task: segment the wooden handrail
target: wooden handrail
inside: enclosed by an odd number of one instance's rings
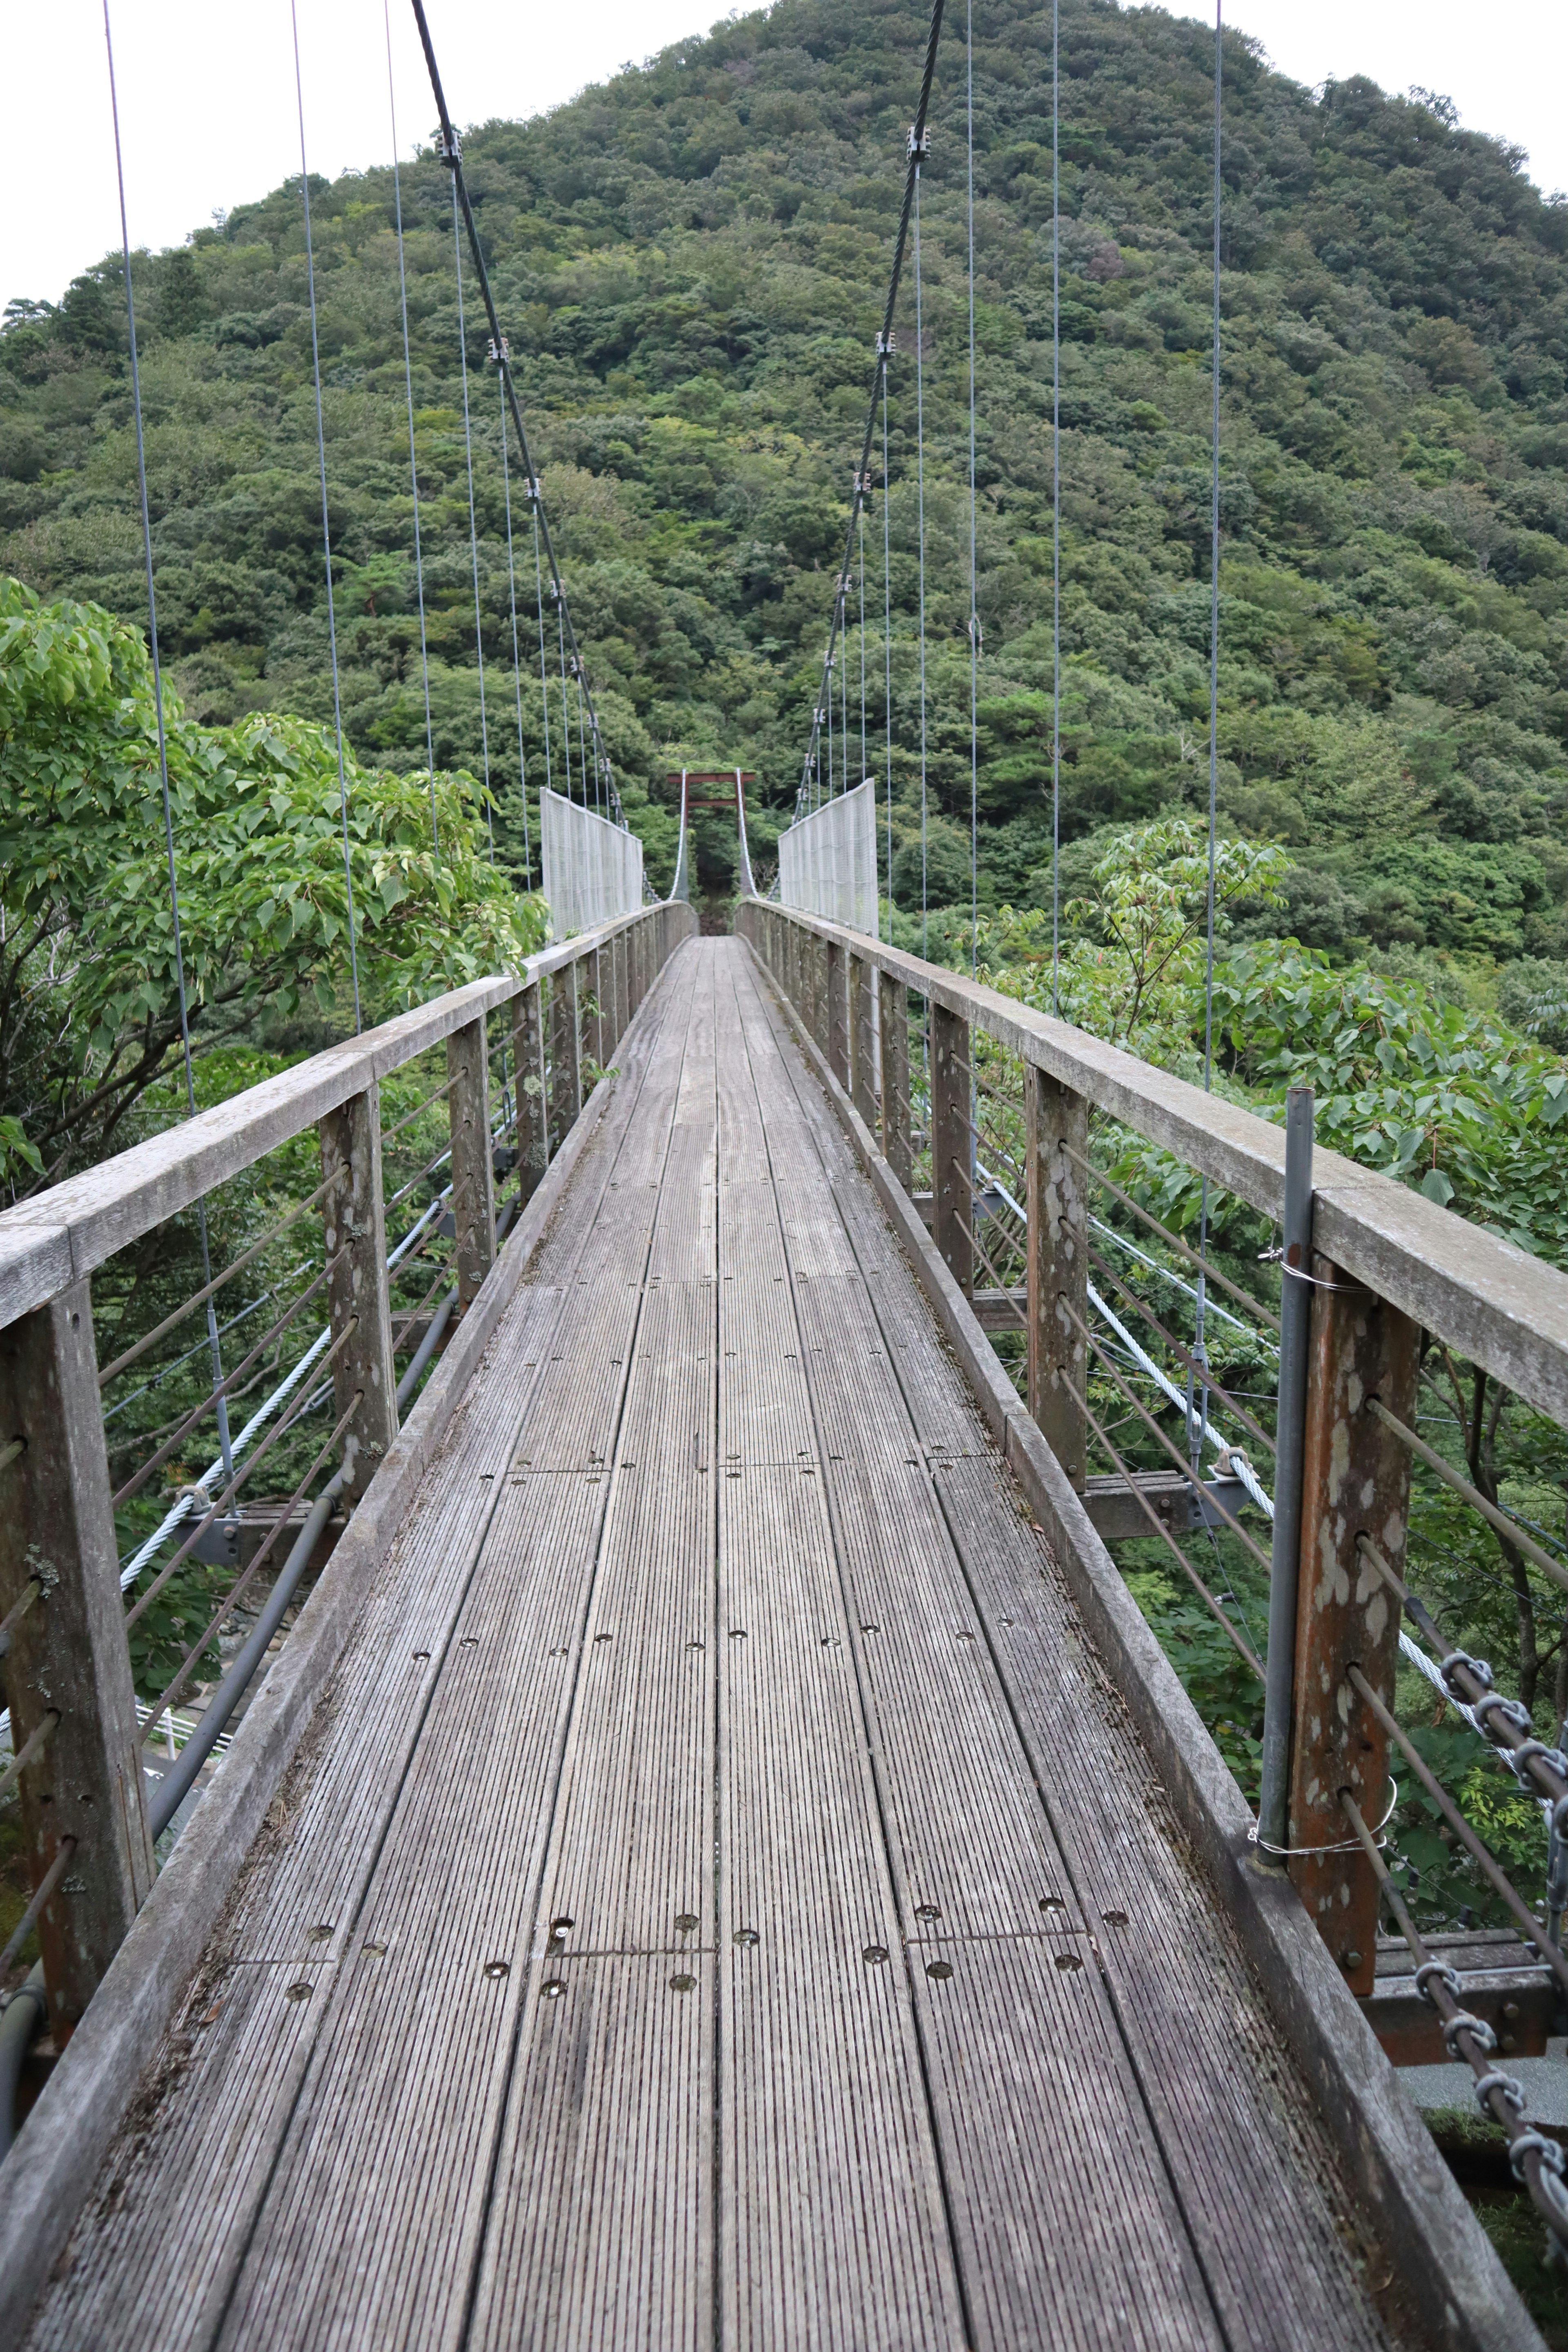
[[[441,995],[355,1038],[345,1041],[0,1214],[0,1329],[58,1296],[120,1250],[386,1076],[528,987],[662,911],[655,905],[531,956],[517,973],[488,977]]]
[[[1562,1425],[1568,1425],[1568,1275],[1441,1207],[1401,1182],[1326,1150],[1314,1154],[1314,1247]],[[752,911],[778,918],[856,953],[989,1036],[1006,1050],[1274,1219],[1284,1206],[1285,1129],[1154,1067],[1067,1023],[901,950],[799,910],[752,898],[737,908],[738,929]]]

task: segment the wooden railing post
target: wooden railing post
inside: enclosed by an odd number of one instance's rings
[[[581,1101],[580,1038],[576,964],[575,961],[559,969],[552,977],[550,1003],[550,1045],[551,1079],[549,1121],[553,1150],[557,1150],[579,1113]]]
[[[593,1009],[587,1014],[587,1043],[592,1060],[601,1070],[605,1065],[605,1035],[607,1025],[605,1019],[603,990],[607,961],[599,950],[594,950],[584,961],[589,1002]]]
[[[605,1049],[612,1061],[616,1054],[626,1025],[625,1009],[625,932],[617,931],[610,941],[606,954],[608,998],[607,1011],[608,1024]]]
[[[452,1083],[448,1097],[452,1154],[453,1205],[459,1309],[465,1313],[493,1263],[495,1252],[493,1165],[488,1097],[487,1023],[483,1015],[450,1034],[447,1042],[447,1071]]]
[[[847,954],[841,943],[835,941],[826,942],[825,971],[826,1002],[826,1051],[830,1069],[841,1087],[847,1091],[850,1080],[849,1013],[847,989]]]
[[[883,971],[879,974],[881,1129],[882,1151],[892,1171],[906,1193],[912,1186],[907,988],[901,978]]]
[[[933,1236],[938,1249],[965,1295],[973,1295],[973,1252],[965,1225],[973,1227],[975,1213],[970,1173],[973,1167],[970,1124],[971,1080],[969,1024],[933,1001],[931,1004],[931,1147],[933,1201]]]
[[[875,970],[867,958],[851,951],[848,957],[850,1094],[856,1108],[868,1129],[876,1132],[876,1016]]]
[[[330,1321],[334,1342],[353,1323],[353,1335],[333,1362],[334,1414],[341,1418],[358,1394],[360,1402],[343,1439],[342,1466],[348,1507],[352,1509],[398,1432],[384,1214],[379,1086],[374,1082],[321,1118],[319,1129],[323,1178],[341,1178],[324,1196],[322,1212],[327,1255],[338,1258],[328,1285]]]
[[[1339,1797],[1348,1790],[1370,1826],[1382,1822],[1389,1802],[1386,1738],[1373,1712],[1346,1678],[1352,1664],[1390,1707],[1394,1701],[1400,1615],[1398,1603],[1357,1545],[1364,1531],[1397,1576],[1404,1574],[1410,1485],[1410,1454],[1363,1403],[1373,1396],[1406,1424],[1415,1421],[1420,1339],[1415,1323],[1361,1286],[1343,1270],[1314,1252],[1302,1470],[1300,1540],[1289,1811],[1289,1872],[1353,1993],[1371,1993],[1373,1980],[1380,1888],[1361,1849],[1309,1853],[1300,1849],[1345,1847],[1351,1832]]]
[[[810,1027],[818,1046],[826,1058],[829,1049],[830,959],[827,943],[816,933],[808,934],[809,977],[808,982],[811,1003]]]
[[[1085,1181],[1069,1151],[1087,1157],[1089,1108],[1084,1099],[1039,1069],[1026,1063],[1027,1259],[1027,1401],[1029,1412],[1074,1487],[1082,1492],[1087,1474],[1087,1433],[1084,1412],[1087,1350],[1079,1327],[1087,1319],[1088,1217]]]
[[[518,1106],[517,1148],[519,1158],[520,1202],[526,1203],[542,1180],[550,1159],[542,990],[537,981],[521,990],[512,1002],[512,1029]]]
[[[14,1752],[19,1753],[52,1714],[57,1719],[42,1750],[19,1776],[21,1816],[31,1885],[37,1888],[69,1838],[74,1847],[38,1922],[52,2030],[58,2043],[72,2032],[151,1888],[154,1869],[142,1796],[139,1731],[123,1617],[88,1282],[86,1278],[0,1332],[0,1444],[21,1438],[25,1450],[0,1471],[0,1612],[8,1612],[35,1580],[38,1595],[13,1629],[5,1671]]]

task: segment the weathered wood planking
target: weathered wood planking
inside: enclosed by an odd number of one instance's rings
[[[1353,2352],[1384,2340],[1342,2227],[1335,2173],[1232,1940],[1173,1836],[1152,1776],[868,1186],[736,946],[688,946],[661,982],[659,1050],[592,1148],[376,1581],[330,1695],[38,2318],[33,2346],[540,2347],[1273,2347],[1301,2342],[1301,2313]]]

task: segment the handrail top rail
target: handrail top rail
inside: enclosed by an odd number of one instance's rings
[[[1562,1425],[1568,1425],[1568,1275],[1438,1205],[1411,1188],[1331,1150],[1314,1153],[1314,1247]],[[798,909],[752,898],[741,908],[786,919],[899,978],[1036,1067],[1277,1221],[1284,1211],[1285,1128],[1161,1070],[1068,1023],[886,943]]]
[[[661,910],[656,906],[622,917],[530,956],[518,971],[478,979],[333,1046],[0,1213],[0,1329],[50,1300],[142,1235],[479,1015],[509,1002],[532,983],[583,957]]]

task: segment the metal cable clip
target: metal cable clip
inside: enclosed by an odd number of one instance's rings
[[[1518,1749],[1502,1751],[1504,1759],[1513,1770],[1522,1790],[1528,1795],[1539,1796],[1541,1791],[1526,1767],[1534,1759],[1540,1759],[1559,1777],[1568,1781],[1568,1758],[1561,1749],[1552,1748],[1539,1739],[1529,1738]]]
[[[508,339],[503,334],[498,341],[496,338],[489,339],[488,349],[489,359],[493,363],[500,364],[510,361],[510,346]]]
[[[1434,1995],[1427,1990],[1427,1979],[1435,1979],[1441,1982],[1457,2000],[1463,1991],[1461,1978],[1448,1963],[1439,1959],[1428,1959],[1415,1970],[1415,1981],[1418,1996],[1435,2005]]]
[[[458,134],[455,130],[449,135],[444,131],[437,131],[437,153],[441,161],[449,167],[456,167],[461,161],[461,144]]]
[[[1479,1681],[1484,1690],[1490,1690],[1493,1681],[1493,1673],[1489,1662],[1473,1656],[1462,1650],[1456,1650],[1440,1660],[1438,1669],[1446,1682],[1449,1681],[1455,1669],[1464,1667]]]
[[[1468,2032],[1481,2053],[1490,2055],[1497,2048],[1497,2035],[1488,2021],[1463,2010],[1444,2023],[1443,2040],[1449,2057],[1456,2060],[1460,2056],[1456,2046],[1458,2035]]]
[[[1489,1692],[1473,1703],[1472,1711],[1479,1724],[1489,1732],[1489,1716],[1494,1711],[1498,1712],[1505,1722],[1512,1727],[1529,1732],[1531,1728],[1531,1720],[1529,1713],[1519,1701],[1510,1699],[1496,1692]]]
[[[1507,2104],[1517,2114],[1522,2114],[1526,2101],[1525,2087],[1514,2077],[1500,2070],[1493,2069],[1477,2080],[1475,2089],[1478,2105],[1488,2120],[1494,2120],[1486,2104],[1491,2091],[1500,2091]]]
[[[1526,2129],[1511,2141],[1509,2153],[1515,2177],[1523,2181],[1522,2158],[1532,2151],[1539,2155],[1543,2171],[1561,2182],[1565,2173],[1564,2151],[1558,2142],[1533,2129]]]
[[[879,331],[876,338],[876,354],[880,358],[891,355],[896,352],[896,334],[893,330],[886,332]]]
[[[931,133],[928,127],[911,126],[908,134],[907,152],[910,159],[923,159],[929,152]]]

